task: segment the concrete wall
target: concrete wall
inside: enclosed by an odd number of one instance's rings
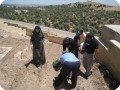
[[[103,28],[102,35],[100,40],[98,40],[100,44],[99,47],[99,53],[95,56],[97,56],[97,60],[98,62],[106,65],[106,66],[117,81],[120,83],[120,36],[119,32],[114,31],[114,30],[104,26]]]
[[[66,37],[61,37],[56,34],[58,33],[48,32],[50,33],[46,32],[43,32],[45,36],[45,38],[49,40],[50,42],[59,43],[57,44],[62,44],[63,43],[63,39]],[[17,25],[19,24],[13,24],[9,22],[3,22],[9,26],[12,26],[20,28],[25,30],[26,31],[25,35],[26,33],[26,36],[31,36],[31,34],[33,30],[33,28],[29,28],[22,26]],[[22,31],[22,30],[21,29],[21,31]]]
[[[47,33],[49,32],[43,32],[46,39],[47,39],[51,42],[57,43],[62,45],[63,41],[63,39],[66,37],[62,37],[56,34],[57,33],[51,33],[53,32],[49,33],[51,32]],[[31,36],[31,34],[33,30],[34,29],[26,29],[26,34],[27,36]],[[81,36],[80,42],[83,42],[85,38],[85,33],[82,35]],[[67,38],[67,35],[66,36]]]
[[[108,55],[109,55],[108,60],[109,60],[108,63],[109,66],[108,66],[112,74],[116,79],[117,80],[118,80],[120,84],[120,43],[118,41],[114,40],[110,40],[109,52]]]
[[[99,43],[99,50],[97,55],[96,56],[98,62],[102,64],[105,64],[107,62],[108,54],[108,48],[99,40],[98,39]]]
[[[100,63],[105,64],[105,65],[109,70],[116,80],[120,83],[120,43],[118,41],[114,40],[110,40],[109,47],[110,48],[105,47],[101,42],[100,40],[99,43],[100,41],[99,52],[97,56],[97,61]]]
[[[55,35],[48,34],[47,32],[44,32],[45,38],[47,39],[51,42],[57,43],[62,45],[63,43],[63,41],[64,37],[60,37]]]
[[[104,44],[105,45],[108,47],[110,42],[108,41],[113,39],[119,41],[120,43],[120,35],[118,31],[120,27],[119,28],[120,24],[119,26],[117,25],[106,25],[102,27],[101,39],[100,37],[101,40]],[[117,30],[113,28],[118,27],[118,29]],[[112,28],[111,29],[111,27],[112,27]],[[113,29],[114,29],[114,30],[113,31]]]
[[[58,44],[62,44],[64,37],[60,37],[56,35],[51,34],[46,32],[43,32],[46,39],[47,39],[51,42],[58,43]],[[31,36],[31,34],[33,30],[34,29],[26,29],[26,34],[27,36]]]
[[[10,22],[6,23],[8,22],[5,23],[9,25],[7,26],[13,26],[18,27],[18,24],[8,23]]]
[[[28,36],[31,36],[33,29],[28,29],[27,27],[26,32],[27,37]]]

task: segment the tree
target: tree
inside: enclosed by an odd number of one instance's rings
[[[109,22],[111,24],[115,23],[114,22],[114,19],[110,19]]]
[[[65,23],[64,25],[64,29],[67,31],[70,29],[69,24]]]

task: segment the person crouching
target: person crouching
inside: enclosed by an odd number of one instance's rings
[[[54,81],[54,84],[52,84],[56,87],[58,87],[67,77],[68,75],[69,77],[70,73],[72,73],[71,80],[71,88],[75,88],[76,86],[77,78],[80,66],[80,62],[78,58],[72,53],[71,52],[67,52],[63,54],[62,54],[60,58],[61,63],[62,61],[62,66],[61,70],[59,74]]]

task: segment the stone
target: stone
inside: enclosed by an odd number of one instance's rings
[[[9,35],[3,35],[3,38],[8,38]]]
[[[22,51],[20,51],[14,55],[14,58],[17,59],[22,59]]]

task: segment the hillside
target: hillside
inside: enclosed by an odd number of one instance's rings
[[[99,3],[92,2],[89,2],[85,3],[73,3],[65,5],[48,6],[36,7],[26,7],[4,6],[0,6],[0,17],[15,20],[22,21],[35,24],[39,24],[44,26],[56,28],[63,30],[74,32],[76,32],[80,30],[84,30],[85,32],[90,31],[99,36],[99,34],[101,30],[101,26],[102,26],[105,24],[120,24],[120,7],[111,6],[107,6]]]

